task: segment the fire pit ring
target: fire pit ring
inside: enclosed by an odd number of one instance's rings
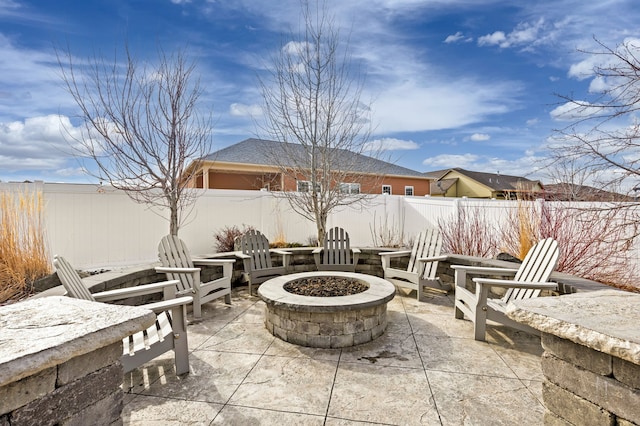
[[[383,334],[387,325],[387,304],[395,295],[395,286],[384,279],[370,275],[346,272],[324,271],[291,274],[273,278],[260,285],[257,293],[266,304],[265,319],[266,328],[275,336],[285,341],[303,346],[323,348],[337,348],[353,346],[371,341]],[[352,278],[367,284],[368,290],[352,295],[327,297],[298,295],[284,290],[284,285],[288,282],[311,277],[333,277]]]

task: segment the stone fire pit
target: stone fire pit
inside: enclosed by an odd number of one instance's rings
[[[273,335],[285,341],[304,346],[323,348],[336,348],[347,347],[371,341],[383,334],[387,326],[386,305],[395,296],[395,287],[390,282],[375,276],[345,272],[328,271],[291,274],[274,278],[260,285],[257,293],[266,304],[265,325]],[[355,294],[343,296],[307,296],[291,293],[284,289],[285,284],[294,281],[320,277],[344,279],[354,279],[363,283],[368,287],[365,291]]]

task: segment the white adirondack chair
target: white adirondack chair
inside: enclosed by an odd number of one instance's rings
[[[485,341],[486,325],[488,319],[514,328],[532,333],[539,334],[536,330],[512,320],[506,316],[505,311],[508,303],[515,300],[538,297],[542,289],[557,290],[557,283],[546,282],[556,265],[559,257],[558,242],[548,237],[534,245],[529,251],[518,269],[513,269],[456,265],[451,266],[455,271],[455,317],[461,320],[465,316],[474,322],[474,339]],[[476,286],[474,294],[465,288],[466,273],[494,276],[513,276],[513,279],[472,278]],[[491,287],[499,287],[507,290],[504,296],[500,299],[487,298]]]
[[[192,302],[192,297],[184,297],[174,298],[177,281],[168,281],[95,293],[91,293],[84,284],[78,274],[66,259],[60,256],[54,256],[54,264],[59,278],[66,290],[68,296],[80,299],[101,302],[120,300],[132,297],[157,293],[163,293],[165,300],[158,302],[142,305],[157,314],[156,323],[145,330],[123,339],[123,354],[121,360],[125,374],[126,373],[170,350],[174,350],[175,358],[176,374],[189,373],[189,365],[188,342],[186,328],[186,305]]]
[[[162,266],[154,268],[157,272],[166,274],[168,280],[179,280],[177,295],[189,295],[193,297],[193,314],[195,318],[201,318],[201,305],[224,296],[226,304],[231,304],[231,279],[233,272],[234,259],[192,259],[186,244],[176,236],[168,235],[161,239],[158,248],[158,255]],[[205,283],[201,282],[200,274],[201,270],[197,265],[222,266],[222,277]]]
[[[424,291],[424,287],[446,290],[450,288],[450,286],[443,284],[441,280],[437,275],[438,261],[442,261],[447,259],[447,255],[440,255],[442,244],[442,237],[438,230],[434,229],[427,229],[419,234],[415,239],[412,250],[404,250],[392,252],[386,252],[380,253],[382,265],[384,273],[384,278],[399,287],[406,288],[417,291],[417,299],[422,300]],[[406,269],[391,268],[391,258],[406,257],[409,256],[409,261]]]
[[[313,253],[316,266],[319,271],[341,271],[354,272],[359,258],[360,250],[356,248],[351,248],[350,243],[349,234],[342,228],[336,227],[331,229],[326,233],[323,246],[313,250]]]
[[[276,276],[285,275],[290,262],[291,253],[287,251],[275,249],[270,249],[268,238],[256,230],[249,230],[240,237],[238,242],[241,253],[237,255],[243,260],[244,274],[248,282],[250,295],[251,294],[253,285],[262,283],[268,279]],[[272,261],[271,254],[278,255],[281,259],[281,266],[275,266]]]

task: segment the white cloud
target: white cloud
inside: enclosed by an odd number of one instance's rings
[[[490,135],[482,133],[475,133],[470,136],[470,140],[473,141],[486,141],[490,139],[491,138]]]
[[[19,119],[26,117],[47,114],[54,110],[67,110],[75,106],[71,97],[62,89],[57,60],[54,53],[49,51],[40,51],[21,48],[15,45],[14,41],[0,33],[0,56],[3,60],[0,76],[0,121]]]
[[[496,45],[503,48],[526,46],[536,45],[544,43],[555,38],[555,34],[557,30],[553,25],[548,25],[544,18],[539,18],[536,22],[532,23],[525,22],[519,24],[508,34],[502,31],[498,31],[478,38],[478,46],[491,46]]]
[[[365,151],[384,151],[407,150],[413,150],[421,148],[418,144],[411,140],[404,140],[393,138],[380,138],[382,139],[371,140],[367,145]]]
[[[466,154],[444,154],[429,158],[425,159],[422,163],[423,165],[432,167],[437,169],[438,168],[454,167],[467,168],[475,163],[479,157],[473,154],[468,153]]]
[[[534,118],[526,121],[526,125],[529,126],[534,126],[540,123],[538,118]]]
[[[423,160],[423,164],[433,169],[450,168],[456,167],[474,171],[526,177],[530,179],[540,179],[541,171],[544,164],[544,157],[536,156],[534,150],[527,150],[522,157],[510,160],[497,157],[482,156],[470,153],[453,155],[441,155]]]
[[[286,54],[291,55],[301,55],[304,51],[310,47],[308,43],[304,42],[302,42],[290,41],[284,45],[282,49]]]
[[[513,110],[516,106],[515,98],[519,93],[519,87],[510,82],[498,82],[486,83],[461,79],[440,78],[433,72],[430,79],[419,78],[418,74],[403,82],[401,76],[387,75],[380,87],[381,92],[372,106],[373,122],[377,124],[377,130],[381,133],[451,129],[479,122],[494,114],[500,114]]]
[[[80,129],[73,127],[68,117],[56,115],[43,116],[28,118],[23,121],[0,123],[0,169],[6,171],[24,169],[47,170],[54,170],[62,167],[66,160],[72,156],[73,150],[65,138],[80,137]]]
[[[478,38],[478,46],[495,45],[500,45],[506,42],[507,39],[503,31],[498,31]]]
[[[465,37],[462,32],[459,31],[455,33],[455,34],[447,36],[443,43],[445,43],[449,44],[450,43],[454,43],[458,42],[462,40],[464,42],[469,42],[474,41],[472,37]]]
[[[571,102],[567,102],[555,108],[550,112],[550,116],[553,120],[562,121],[571,121],[583,119],[589,117],[596,116],[604,112],[603,108],[594,106],[585,101],[578,105]]]
[[[248,105],[240,103],[232,103],[230,106],[229,111],[232,116],[245,117],[254,117],[261,116],[263,112],[261,106],[256,104]]]

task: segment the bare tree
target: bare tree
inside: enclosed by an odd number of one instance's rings
[[[590,72],[593,78],[590,88],[590,94],[584,99],[578,99],[573,96],[559,95],[566,103],[559,108],[557,118],[571,121],[570,125],[556,130],[552,146],[554,157],[566,169],[565,164],[571,163],[571,170],[577,170],[580,176],[589,175],[591,181],[603,190],[631,192],[640,182],[640,122],[636,115],[640,108],[640,39],[629,39],[612,49],[596,39],[600,51],[582,51],[591,56],[591,60],[594,64]]]
[[[304,27],[298,36],[292,35],[293,40],[283,44],[277,54],[272,57],[267,76],[259,79],[264,105],[265,121],[261,130],[279,144],[271,146],[266,154],[277,167],[285,184],[296,185],[297,191],[280,191],[275,194],[286,198],[295,212],[316,223],[319,244],[323,243],[328,215],[335,208],[366,201],[369,197],[366,193],[380,179],[385,170],[380,170],[382,162],[376,159],[368,143],[371,132],[368,106],[361,103],[363,82],[362,75],[352,61],[348,40],[342,44],[340,32],[335,28],[333,17],[327,14],[326,5],[317,3],[314,14],[308,3],[304,2],[301,21]]]
[[[80,158],[87,158],[97,164],[97,172],[91,167],[84,167],[89,174],[127,193],[134,201],[170,210],[169,232],[176,236],[186,208],[192,204],[197,193],[189,188],[189,181],[198,167],[187,168],[189,163],[198,161],[211,152],[211,129],[210,116],[200,115],[197,105],[201,92],[198,79],[194,77],[195,64],[187,59],[183,50],[169,55],[158,49],[157,64],[139,63],[126,47],[124,62],[118,62],[118,56],[112,61],[94,55],[85,62],[76,62],[69,51],[58,57],[63,83],[80,109],[79,119],[83,122],[81,136],[73,139]]]

